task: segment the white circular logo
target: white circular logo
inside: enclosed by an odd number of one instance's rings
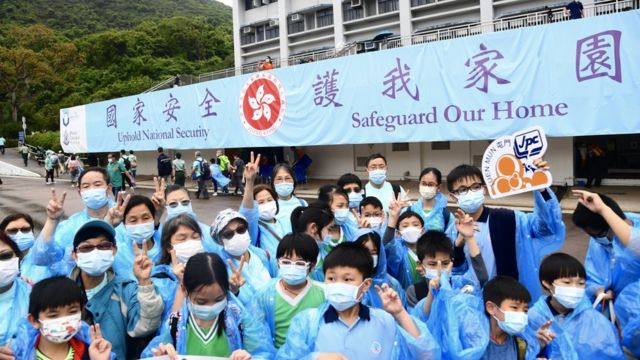
[[[279,128],[283,121],[286,109],[286,104],[284,87],[278,78],[269,72],[260,72],[251,76],[245,83],[241,91],[239,99],[239,109],[241,121],[246,129],[252,134],[258,136],[267,136],[272,134]]]

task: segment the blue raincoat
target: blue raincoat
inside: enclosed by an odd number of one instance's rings
[[[411,264],[408,258],[410,250],[402,239],[394,236],[395,237],[384,246],[384,251],[386,254],[387,268],[390,274],[396,278],[404,289],[413,284],[413,277],[411,271]],[[420,262],[416,257],[416,263]]]
[[[31,291],[31,285],[18,278],[14,282],[12,288],[8,289],[9,293],[2,294],[12,296],[9,300],[9,306],[7,307],[0,308],[0,347],[5,345],[11,340],[12,344],[17,337],[22,337],[22,335],[19,336],[19,327],[20,323],[17,319],[25,319],[28,313],[29,299]]]
[[[131,270],[135,259],[135,255],[133,247],[133,240],[129,239],[124,224],[120,224],[116,229],[116,241],[120,241],[117,244],[117,252],[112,267],[117,275],[126,278],[137,281]],[[153,248],[147,250],[147,256],[151,259],[154,264],[158,264],[162,255],[161,245],[160,242],[155,240],[157,231],[153,234],[154,244]]]
[[[550,330],[555,334],[555,338],[545,349],[551,359],[596,359],[600,360],[615,359],[624,359],[616,331],[611,323],[601,314],[592,308],[586,297],[582,301],[574,310],[565,315],[554,316],[549,307],[543,295],[530,309],[528,313],[530,330],[534,332],[548,320],[553,320]]]
[[[211,234],[211,230],[210,226],[198,221],[198,224],[202,233],[202,237],[203,247],[207,252],[211,252],[216,253],[219,255],[221,254],[221,246],[213,240]],[[153,238],[155,243],[161,244],[161,239],[163,227],[163,223],[161,223],[155,233]]]
[[[372,284],[362,299],[362,303],[368,306],[382,309],[383,307],[382,302],[375,288],[375,285],[381,286],[386,283],[398,293],[404,306],[406,307],[406,296],[405,291],[397,280],[387,273],[387,258],[382,244],[379,244],[378,259],[378,263],[374,270],[374,274],[372,280]],[[381,237],[380,240],[382,242]]]
[[[228,303],[224,311],[225,332],[231,352],[242,349],[248,352],[252,355],[252,359],[272,359],[275,353],[275,349],[271,341],[265,341],[265,335],[268,331],[264,323],[256,320],[253,316],[242,304],[238,299],[231,294],[227,294]],[[182,355],[186,355],[186,348],[187,320],[190,318],[186,299],[180,311],[180,318],[178,322],[175,347],[178,354]],[[151,341],[142,353],[143,358],[153,356],[152,349],[156,348],[162,343],[166,344],[168,343],[173,344],[173,340],[169,324],[169,322],[165,322],[160,330],[160,334]]]
[[[66,275],[68,272],[68,265],[63,262],[57,262],[47,266],[41,266],[36,264],[34,252],[30,250],[23,258],[20,264],[20,276],[26,278],[35,283],[47,278],[58,275]]]
[[[211,179],[216,182],[218,186],[223,188],[227,187],[231,180],[227,177],[223,175],[219,165],[217,164],[212,164],[211,166],[210,164],[211,175]]]
[[[269,270],[272,276],[273,277],[277,275],[278,269],[276,255],[277,251],[277,247],[281,239],[287,234],[281,222],[275,219],[275,223],[271,223],[261,222],[259,219],[259,210],[257,202],[254,201],[254,204],[252,208],[246,208],[243,206],[240,207],[239,211],[247,220],[251,237],[251,245],[264,250],[269,261]],[[273,233],[278,236],[277,238]]]
[[[625,348],[634,355],[640,358],[640,280],[628,285],[623,291],[618,294],[614,303],[615,312],[622,331],[622,343]]]
[[[314,353],[318,334],[323,317],[330,304],[326,302],[317,309],[309,309],[300,313],[293,318],[287,335],[286,343],[279,349],[276,359],[281,360],[310,360],[315,358]],[[414,338],[398,325],[394,328],[388,328],[389,335],[395,339],[391,360],[402,359],[440,359],[440,347],[427,328],[425,324],[414,318],[413,320],[421,333],[419,338]],[[380,309],[370,308],[371,316],[386,317],[391,315]]]
[[[172,265],[160,264],[162,265],[155,265],[152,271],[151,280],[155,287],[157,292],[161,297],[163,301],[164,307],[161,324],[164,324],[171,312],[175,297],[176,291],[179,285],[179,281],[172,271]]]
[[[452,212],[444,211],[447,207],[447,199],[440,191],[436,195],[433,209],[427,214],[424,213],[423,208],[423,199],[421,198],[416,201],[410,208],[410,210],[420,215],[424,222],[424,227],[425,231],[434,230],[445,232],[447,234],[452,233],[455,229],[455,218]],[[449,215],[446,222],[444,218],[445,215]]]

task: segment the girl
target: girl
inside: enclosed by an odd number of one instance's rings
[[[300,206],[307,206],[307,202],[294,196],[294,192],[296,185],[295,177],[293,171],[289,165],[282,163],[275,165],[271,182],[272,189],[277,193],[279,209],[277,217],[284,227],[287,232],[292,229],[292,225],[290,221],[293,210]]]
[[[339,189],[335,189],[329,196],[331,209],[334,215],[335,226],[331,230],[331,234],[332,238],[328,245],[332,247],[345,241],[354,241],[358,230],[358,221],[350,210],[349,207],[349,197],[345,192]]]
[[[423,220],[425,231],[436,230],[450,234],[454,226],[454,216],[447,209],[447,199],[441,192],[442,176],[440,171],[437,168],[429,167],[422,170],[419,179],[419,186],[420,198],[412,205],[410,209],[421,216]]]
[[[328,254],[331,248],[327,245],[332,241],[331,229],[334,225],[334,216],[327,204],[318,202],[306,207],[299,207],[295,209],[291,215],[291,222],[293,225],[293,234],[305,233],[314,239],[319,248],[320,254],[315,268],[311,274],[312,279],[320,282],[324,281],[324,275],[322,267],[324,257]]]

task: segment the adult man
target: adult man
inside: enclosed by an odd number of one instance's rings
[[[169,179],[172,173],[171,158],[164,154],[163,147],[159,147],[158,150],[159,155],[157,159],[158,176],[164,179],[167,184],[169,184]]]
[[[117,161],[124,166],[127,171],[130,171],[131,167],[131,163],[129,157],[124,149],[123,148],[120,152],[120,159]],[[128,184],[130,188],[135,188],[135,186],[132,182],[132,180],[131,175],[129,176],[123,177],[124,182]],[[126,188],[123,182],[123,190],[127,189]]]
[[[565,15],[568,14],[571,20],[572,19],[579,19],[583,17],[583,6],[581,2],[576,0],[574,0],[565,6]]]
[[[129,178],[130,176],[123,162],[119,161],[116,154],[109,154],[108,157],[107,171],[111,182],[114,197],[117,197],[119,192],[123,190],[123,177]]]
[[[222,173],[225,177],[229,177],[229,168],[230,162],[228,158],[224,153],[223,150],[217,150],[216,155],[218,159],[218,163],[220,167],[220,169]]]
[[[200,198],[200,195],[202,195],[204,199],[209,199],[209,196],[206,185],[206,178],[204,172],[204,167],[207,166],[204,159],[201,155],[200,151],[195,151],[195,160],[192,165],[192,170],[193,178],[197,180],[198,189],[196,194],[196,198]]]
[[[235,186],[234,195],[242,195],[244,191],[242,181],[244,172],[245,164],[244,162],[237,153],[234,156],[234,160],[233,169],[234,175],[233,177]]]
[[[28,162],[29,150],[25,143],[20,143],[18,147],[18,150],[19,152],[22,156],[25,168],[26,166],[27,168]]]
[[[386,181],[387,175],[387,164],[386,159],[382,154],[377,153],[369,156],[367,163],[367,170],[369,174],[369,181],[365,186],[365,190],[366,196],[372,196],[377,198],[381,201],[384,211],[388,212],[390,202],[394,199],[403,200],[406,195],[405,191],[400,185],[393,185]]]
[[[4,137],[0,136],[0,151],[4,156],[5,151],[6,139]]]
[[[129,170],[134,180],[135,180],[137,172],[137,156],[135,155],[133,150],[130,150],[129,152],[128,159],[131,165]]]
[[[181,159],[183,155],[179,152],[175,153],[175,158],[172,163],[172,178],[174,181],[174,183],[183,187],[185,186],[185,169],[186,171],[185,161]]]

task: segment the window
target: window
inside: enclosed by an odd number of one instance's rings
[[[267,40],[277,38],[279,37],[279,27],[277,26],[273,27],[266,27],[265,36],[265,40]]]
[[[256,40],[255,31],[251,31],[250,33],[244,33],[242,27],[241,29],[241,45],[244,45],[254,43]]]
[[[450,141],[436,141],[431,143],[432,150],[450,150]]]
[[[256,27],[256,41],[259,42],[264,41],[265,39],[265,25],[261,25]]]
[[[409,151],[409,143],[392,143],[392,151],[397,152],[405,151]]]
[[[297,33],[305,31],[305,24],[304,20],[300,21],[293,22],[289,16],[288,21],[288,33],[291,34]]]
[[[317,27],[319,28],[322,27],[329,26],[333,25],[333,11],[332,7],[327,9],[321,10],[316,12]]]
[[[344,21],[348,21],[357,19],[365,17],[364,16],[364,10],[362,6],[360,7],[352,7],[350,2],[346,2],[344,3],[343,4],[343,13]]]
[[[380,14],[385,13],[396,11],[398,10],[398,0],[378,0],[378,10]]]
[[[411,6],[414,7],[422,5],[424,5],[436,2],[436,0],[411,0]]]

